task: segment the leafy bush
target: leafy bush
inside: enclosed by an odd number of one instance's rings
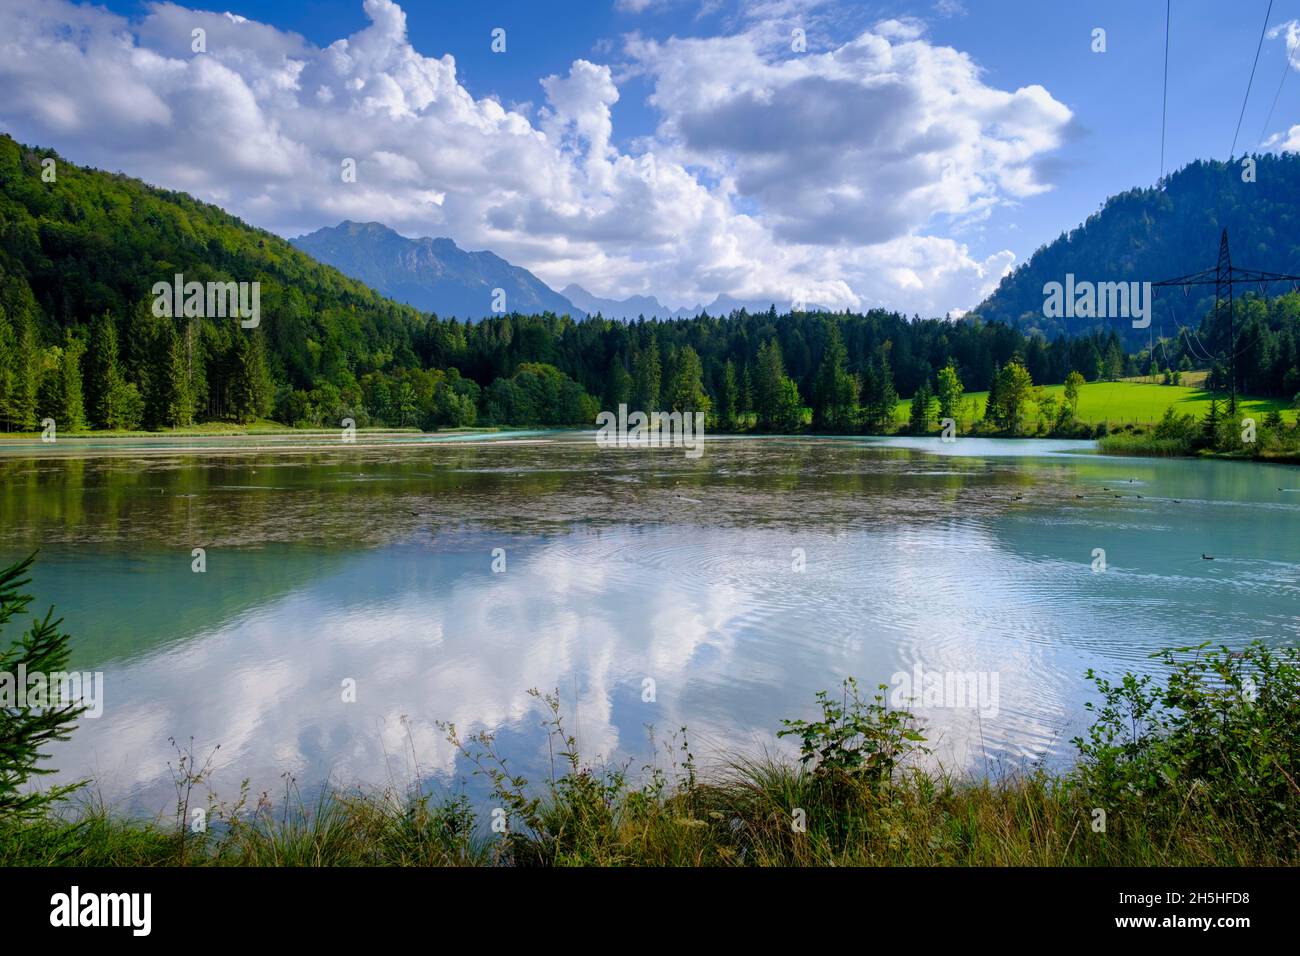
[[[1148,816],[1162,803],[1169,811],[1195,803],[1259,828],[1287,827],[1294,833],[1300,795],[1300,651],[1291,647],[1274,653],[1256,641],[1239,653],[1224,647],[1207,651],[1208,645],[1163,651],[1159,656],[1170,670],[1163,687],[1148,676],[1126,675],[1116,684],[1088,670],[1104,700],[1100,707],[1086,706],[1098,716],[1086,735],[1073,740],[1082,758],[1076,772],[1077,780],[1106,807],[1141,807]]]
[[[922,746],[926,738],[917,729],[915,718],[908,712],[891,709],[884,704],[887,685],[880,685],[871,703],[861,699],[855,678],[850,677],[843,682],[841,702],[832,701],[826,691],[817,692],[816,699],[822,711],[821,720],[782,720],[785,729],[778,732],[778,737],[793,736],[800,738],[800,761],[817,776],[839,776],[879,783],[889,782],[902,761],[912,752],[930,752]]]

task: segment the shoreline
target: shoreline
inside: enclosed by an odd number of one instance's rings
[[[321,452],[354,449],[411,448],[453,444],[471,446],[536,444],[554,440],[553,436],[582,434],[591,430],[582,427],[532,428],[499,426],[482,429],[466,428],[433,432],[404,429],[357,430],[355,440],[341,441],[338,430],[223,430],[216,432],[137,432],[126,434],[77,432],[49,443],[42,442],[39,433],[0,436],[0,458],[41,460],[167,454],[204,455],[248,455],[281,452]],[[1300,466],[1300,452],[1267,450],[1255,453],[1203,449],[1170,451],[1140,440],[1129,448],[1112,441],[1119,433],[1096,438],[1076,436],[1000,434],[959,434],[952,444],[968,439],[997,441],[1078,443],[1079,450],[1110,457],[1161,458],[1231,461]],[[805,432],[788,434],[714,431],[701,436],[702,440],[803,440],[848,441],[914,439],[921,441],[939,439],[938,433],[916,435],[900,432],[882,434]],[[927,453],[938,453],[926,448],[898,445]],[[1146,437],[1141,433],[1133,433],[1134,439]],[[222,444],[203,444],[207,440]]]
[[[585,761],[560,709],[559,696],[532,690],[559,766],[536,784],[506,769],[490,732],[461,737],[453,723],[436,723],[470,774],[486,780],[491,796],[475,806],[461,786],[433,793],[419,784],[344,791],[327,783],[320,797],[309,801],[290,783],[276,799],[263,792],[253,803],[246,783],[232,803],[207,791],[207,762],[181,750],[175,820],[119,816],[91,791],[70,814],[70,797],[25,820],[0,820],[0,865],[9,866],[813,866],[1292,866],[1300,864],[1300,792],[1294,778],[1300,698],[1300,650],[1271,652],[1255,641],[1240,649],[1175,648],[1158,655],[1167,667],[1163,683],[1133,689],[1090,675],[1104,704],[1085,734],[1075,739],[1077,760],[1063,773],[1032,765],[1018,771],[961,776],[914,765],[927,754],[925,727],[911,712],[887,707],[884,684],[872,696],[849,677],[840,690],[816,694],[821,720],[785,720],[779,734],[800,740],[799,761],[764,754],[726,754],[713,771],[697,767],[686,728],[660,744],[655,759],[634,776],[624,767]],[[1130,732],[1127,706],[1149,707]]]

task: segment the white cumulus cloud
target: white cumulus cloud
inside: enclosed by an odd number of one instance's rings
[[[459,80],[454,57],[417,51],[408,38],[405,13],[393,0],[363,0],[368,26],[323,47],[267,24],[167,3],[152,3],[139,21],[61,0],[0,6],[0,127],[24,142],[55,147],[74,161],[117,170],[212,201],[263,227],[289,236],[346,219],[379,220],[408,235],[448,235],[466,248],[489,248],[556,286],[576,281],[599,295],[655,294],[668,305],[707,303],[720,293],[787,304],[794,296],[836,307],[886,306],[930,315],[975,304],[1012,263],[1009,251],[977,259],[961,241],[942,234],[986,217],[991,209],[1049,188],[1034,174],[1042,157],[1059,146],[1071,112],[1039,85],[1006,91],[989,86],[966,53],[929,42],[923,21],[887,20],[838,44],[826,44],[819,19],[806,53],[790,49],[791,26],[811,3],[759,4],[730,35],[681,39],[626,38],[615,64],[576,59],[563,74],[538,77],[544,101],[536,110],[473,96]],[[612,109],[631,74],[650,82],[655,134],[620,146]],[[356,162],[356,183],[345,182],[340,171],[347,159]],[[204,52],[193,50],[201,29]]]

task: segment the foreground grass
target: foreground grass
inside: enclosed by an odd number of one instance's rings
[[[476,831],[467,808],[453,801],[437,805],[392,794],[329,794],[310,806],[266,812],[222,830],[181,838],[174,824],[118,820],[101,807],[84,809],[73,821],[52,817],[27,828],[0,828],[0,866],[459,866],[522,865],[671,866],[1209,866],[1298,865],[1297,832],[1266,834],[1244,820],[1204,805],[1189,791],[1177,811],[1112,813],[1103,833],[1095,831],[1093,807],[1069,781],[1039,771],[991,783],[909,774],[885,788],[860,785],[829,787],[810,770],[773,760],[737,763],[714,779],[658,799],[633,789],[614,799],[583,804],[547,799],[536,810],[552,828],[544,838],[532,832],[500,835]],[[795,825],[799,809],[807,824],[801,833]]]
[[[633,781],[624,769],[584,765],[561,717],[558,696],[534,693],[550,712],[545,722],[559,768],[537,786],[511,772],[489,733],[462,740],[453,725],[442,725],[447,737],[492,788],[481,819],[465,796],[330,791],[308,805],[289,786],[278,806],[264,797],[249,811],[246,790],[232,807],[211,801],[200,816],[213,823],[196,834],[192,823],[207,767],[183,755],[176,778],[178,800],[174,820],[121,820],[93,800],[68,814],[44,813],[21,823],[0,818],[0,865],[411,866],[1243,866],[1300,864],[1300,655],[1294,647],[1272,652],[1256,642],[1239,651],[1181,648],[1160,654],[1169,670],[1165,684],[1129,674],[1114,684],[1089,672],[1101,697],[1086,735],[1075,740],[1080,762],[1062,775],[1037,768],[989,779],[960,777],[921,767],[925,739],[911,713],[886,707],[883,685],[873,699],[861,699],[851,678],[837,695],[818,694],[819,719],[786,721],[780,734],[801,740],[799,762],[775,757],[737,758],[701,775],[683,732]]]

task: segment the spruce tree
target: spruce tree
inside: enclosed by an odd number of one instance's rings
[[[853,408],[856,395],[856,386],[847,370],[847,352],[836,324],[829,323],[827,342],[814,384],[813,395],[814,418],[813,425],[815,429],[839,433],[848,432],[852,427]]]
[[[616,355],[610,362],[606,378],[605,405],[606,409],[616,411],[620,404],[627,404],[631,401],[633,389],[633,379],[625,367],[622,355]]]
[[[882,345],[877,351],[865,380],[863,395],[863,402],[868,433],[883,434],[891,430],[899,398],[893,379],[892,369],[888,357],[888,349]]]
[[[179,338],[172,320],[163,318],[157,322],[153,331],[152,358],[145,400],[145,425],[151,429],[183,426],[192,423],[192,406],[189,399],[187,385],[188,380]]]
[[[113,418],[112,402],[115,389],[119,387],[123,377],[119,357],[116,323],[108,312],[104,312],[93,322],[90,334],[90,347],[86,354],[85,398],[90,420],[94,427],[111,428],[110,422]]]
[[[16,340],[5,314],[4,308],[0,304],[0,423],[7,432],[13,430],[17,415],[14,407],[17,385],[16,363],[17,355]]]
[[[1001,379],[1001,367],[995,363],[988,391],[985,408],[984,421],[996,427],[1003,427],[1002,404],[998,392]]]
[[[689,345],[682,348],[676,357],[673,374],[666,391],[664,404],[671,410],[685,413],[708,412],[711,404],[703,386],[703,368],[697,352]]]
[[[38,405],[42,376],[43,360],[32,318],[27,314],[19,329],[15,361],[16,378],[14,383],[13,414],[16,427],[22,430],[37,430],[39,426]]]
[[[739,387],[734,364],[729,358],[724,365],[717,412],[717,422],[724,430],[734,430],[736,426],[737,404]]]
[[[85,350],[83,343],[69,332],[60,359],[60,364],[58,368],[60,428],[66,431],[75,431],[83,429],[86,423],[81,364],[83,354]]]
[[[1202,423],[1202,446],[1212,450],[1218,447],[1219,430],[1222,419],[1222,412],[1219,399],[1216,395],[1211,401],[1206,415]]]
[[[754,411],[754,403],[753,374],[749,362],[745,362],[740,369],[740,374],[737,398],[737,413],[738,419],[743,417],[747,423],[747,416]]]
[[[782,383],[785,377],[783,357],[776,339],[772,338],[759,349],[754,385],[755,397],[755,410],[758,416],[759,427],[765,430],[772,430],[781,416],[782,404],[789,398],[782,390]]]
[[[635,409],[648,413],[658,409],[660,405],[661,377],[662,373],[658,345],[652,332],[648,342],[637,355],[634,361],[633,386],[633,402]]]
[[[931,406],[934,397],[928,379],[922,381],[912,399],[909,421],[909,429],[913,435],[923,435],[928,433],[932,421]]]
[[[270,402],[271,383],[265,356],[265,349],[261,329],[250,332],[240,331],[235,337],[232,349],[229,413],[238,423],[247,423],[268,414]],[[416,410],[414,389],[404,381],[395,394],[395,400],[398,405],[398,417],[403,425],[409,424]]]

